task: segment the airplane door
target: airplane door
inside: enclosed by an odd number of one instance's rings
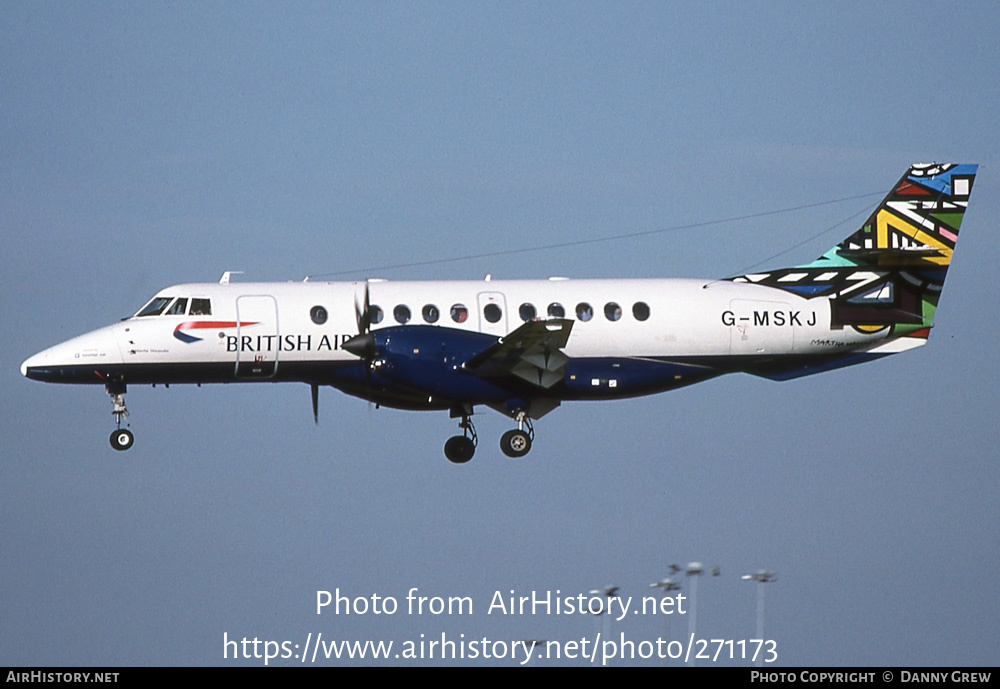
[[[504,295],[498,292],[480,292],[477,297],[479,328],[480,332],[498,336],[502,336],[509,333],[506,303]]]
[[[237,358],[235,372],[236,378],[249,380],[272,378],[276,373],[278,364],[279,336],[277,305],[276,301],[271,295],[249,295],[238,297],[236,302],[237,310]]]
[[[781,302],[737,299],[730,302],[730,313],[734,323],[731,327],[730,353],[736,355],[751,355],[789,353],[793,351],[795,325],[801,325],[799,312],[790,310],[788,304]]]

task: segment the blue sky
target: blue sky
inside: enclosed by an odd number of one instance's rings
[[[767,636],[776,640],[780,665],[995,665],[998,555],[995,327],[997,243],[988,233],[1000,220],[996,115],[1000,101],[1000,12],[995,3],[344,3],[7,3],[0,10],[0,222],[7,245],[1,260],[4,407],[0,472],[0,660],[9,665],[224,665],[222,635],[303,642],[309,632],[329,638],[403,640],[465,634],[467,638],[569,640],[595,634],[593,618],[486,615],[494,591],[577,593],[610,584],[637,598],[676,561],[719,564],[723,574],[699,583],[698,636],[738,640],[755,634],[756,591],[738,575],[764,567],[780,573],[767,592]],[[888,190],[910,163],[928,159],[982,164],[929,346],[881,362],[781,384],[735,375],[662,396],[605,404],[567,404],[536,424],[535,448],[523,462],[503,458],[494,442],[509,422],[487,410],[476,416],[482,442],[473,463],[455,468],[440,453],[455,424],[445,415],[379,410],[329,389],[322,392],[320,425],[314,427],[305,385],[129,388],[135,448],[121,456],[107,446],[111,406],[103,390],[38,384],[19,376],[19,362],[45,347],[131,314],[161,287],[243,269],[247,280],[298,280],[307,274],[342,273],[344,278],[720,277],[736,274],[867,208],[863,199],[737,222],[608,242],[400,269],[395,265],[663,229]],[[339,588],[353,596],[470,596],[475,612],[465,617],[315,615],[315,591]],[[853,220],[761,268],[811,261],[856,228]],[[662,632],[662,618],[638,615],[611,627],[638,643]],[[670,635],[682,638],[688,620],[676,618]]]

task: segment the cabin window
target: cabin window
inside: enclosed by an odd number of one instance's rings
[[[317,305],[310,310],[310,317],[313,322],[318,325],[322,325],[327,321],[328,317],[327,311],[324,307]]]
[[[463,304],[454,304],[450,310],[450,314],[453,321],[460,324],[466,322],[468,315],[468,310]]]
[[[381,323],[384,317],[384,313],[380,306],[375,305],[369,306],[369,316],[370,324],[377,324]]]
[[[189,315],[211,315],[212,312],[210,299],[200,298],[193,298],[191,301],[191,306]]]
[[[186,313],[188,298],[178,298],[165,313],[168,315],[183,315]]]
[[[622,315],[622,308],[617,303],[609,302],[604,306],[604,311],[606,318],[610,321],[618,321]]]
[[[423,307],[422,312],[423,318],[426,323],[436,323],[439,319],[440,313],[438,307],[432,304],[428,304]]]
[[[483,313],[486,320],[491,323],[496,323],[502,318],[502,310],[497,304],[489,303],[484,308]]]
[[[587,303],[579,303],[576,308],[576,312],[577,318],[581,321],[586,322],[592,319],[593,315],[593,309],[591,305]]]
[[[557,318],[565,318],[565,309],[560,303],[554,302],[547,307],[547,312],[550,317]]]
[[[173,297],[157,297],[152,300],[136,314],[136,317],[155,316],[161,313],[173,299]]]
[[[522,321],[527,322],[535,319],[537,314],[536,309],[533,304],[525,303],[519,307],[519,315]]]
[[[635,302],[632,308],[632,312],[635,319],[639,321],[644,321],[648,319],[650,315],[650,308],[646,303],[639,301],[641,302]]]
[[[396,323],[405,324],[411,319],[411,314],[410,310],[407,306],[400,304],[395,307],[393,313]]]

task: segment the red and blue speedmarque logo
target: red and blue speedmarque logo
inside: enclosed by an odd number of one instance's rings
[[[239,327],[245,327],[256,325],[258,322],[245,322],[213,321],[193,321],[179,324],[173,332],[173,336],[177,339],[185,343],[192,343],[205,339],[183,332],[187,330],[220,329],[225,329]]]

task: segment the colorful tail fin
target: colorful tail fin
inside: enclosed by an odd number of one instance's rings
[[[764,284],[807,297],[828,297],[832,303],[832,328],[852,327],[863,332],[877,332],[890,327],[889,336],[926,337],[930,329],[977,170],[975,164],[916,164],[909,169],[863,225],[845,240],[811,263],[768,273],[740,276],[730,279]]]
[[[822,257],[804,267],[847,264],[877,267],[900,267],[940,266],[948,268],[976,174],[977,165],[936,164],[918,164],[911,167],[860,229]]]

